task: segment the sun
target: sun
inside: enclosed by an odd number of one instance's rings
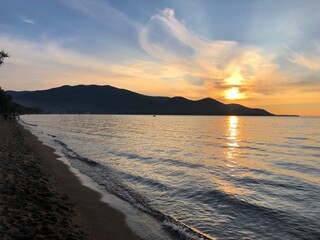
[[[238,70],[234,72],[230,77],[225,79],[225,83],[228,85],[232,85],[237,86],[242,85],[244,84],[244,80],[239,70]]]
[[[232,88],[227,90],[223,93],[225,93],[225,98],[228,99],[239,99],[243,97],[243,94],[238,91],[240,90],[236,87],[232,87]]]
[[[240,92],[239,87],[246,84],[245,80],[244,79],[241,74],[240,69],[236,69],[232,74],[232,75],[227,78],[224,79],[225,84],[230,86],[230,88],[224,91],[224,95],[225,99],[229,99],[231,100],[236,99],[240,99],[245,98],[245,94]]]

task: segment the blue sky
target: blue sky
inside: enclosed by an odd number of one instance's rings
[[[211,97],[227,103],[236,102],[254,107],[264,107],[277,113],[291,113],[311,115],[320,115],[320,0],[265,0],[227,0],[223,1],[215,0],[89,0],[0,0],[0,48],[8,51],[11,57],[6,61],[0,72],[0,86],[5,89],[24,90],[46,89],[63,85],[91,84],[110,85],[131,90],[150,95],[183,96],[193,99]]]

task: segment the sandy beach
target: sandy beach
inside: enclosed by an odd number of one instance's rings
[[[1,118],[0,125],[0,238],[5,240],[14,239],[114,239],[141,239],[127,225],[123,214],[100,201],[100,194],[82,185],[78,179],[70,171],[66,165],[56,159],[58,155],[54,155],[54,150],[42,144],[31,133],[24,129],[16,121],[6,121]]]

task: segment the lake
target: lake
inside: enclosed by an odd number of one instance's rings
[[[195,232],[219,239],[320,239],[320,117],[259,117],[215,116],[154,116],[115,115],[25,115],[20,118],[37,135],[41,134],[59,146],[62,152],[69,160],[72,166],[91,178],[109,192],[126,201],[135,207],[157,218],[167,226],[173,228],[180,228],[180,232],[191,230],[189,237]]]

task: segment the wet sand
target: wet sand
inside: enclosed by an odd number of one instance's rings
[[[76,176],[72,174],[66,165],[57,159],[53,149],[42,144],[29,132],[13,121],[6,121],[1,118],[0,123],[0,239],[6,240],[13,239],[93,239],[105,240],[112,239],[142,239],[137,235],[127,225],[123,214],[100,201],[102,195],[82,185]]]

